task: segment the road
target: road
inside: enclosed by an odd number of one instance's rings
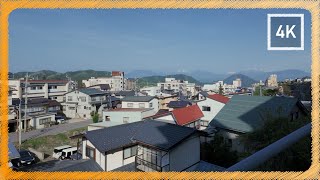
[[[67,121],[69,122],[68,123],[56,125],[54,125],[48,128],[35,130],[27,132],[22,132],[21,135],[22,142],[33,138],[45,136],[50,135],[54,135],[68,131],[88,126],[89,124],[93,123],[92,120],[75,119],[71,119]],[[11,132],[13,133],[9,133],[9,138],[11,142],[18,142],[18,133],[16,132]]]

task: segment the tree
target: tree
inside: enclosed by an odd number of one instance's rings
[[[99,120],[99,116],[98,112],[93,112],[92,110],[91,114],[93,122],[93,123],[97,123]]]
[[[231,151],[230,146],[225,143],[223,137],[217,134],[214,136],[214,140],[209,143],[203,143],[201,146],[201,159],[213,164],[218,165],[224,167],[228,167],[234,164],[238,161],[238,157],[236,152],[235,151]]]
[[[296,130],[310,122],[310,117],[300,117],[299,119],[291,120],[288,118],[279,118],[266,121],[263,127],[251,133],[245,134],[247,135],[242,135],[241,139],[247,148],[248,149],[247,156],[251,155],[251,154],[264,148],[274,142]],[[310,167],[311,163],[311,137],[309,136],[302,139],[290,147],[288,148],[258,167],[258,168],[254,170],[272,171],[302,171],[306,170]]]

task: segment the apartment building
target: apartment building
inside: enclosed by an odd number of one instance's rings
[[[190,83],[187,81],[181,80],[177,80],[174,78],[165,78],[165,82],[157,83],[157,86],[160,87],[161,91],[163,90],[167,90],[175,92],[180,92],[185,95],[189,95],[192,96],[196,94],[196,87],[195,83]]]
[[[64,93],[65,94],[73,90],[73,83],[72,81],[62,80],[28,80],[27,89],[27,91],[25,89],[25,80],[9,80],[9,86],[13,88],[12,94],[12,98],[24,98],[26,93],[27,92],[27,97],[32,99],[33,98],[45,98],[49,99],[56,100],[59,102],[63,102]]]
[[[265,86],[270,87],[278,87],[277,76],[276,74],[271,74],[267,79],[265,83]]]
[[[112,91],[118,91],[125,90],[125,83],[124,72],[118,71],[112,71],[111,76],[112,77],[99,77],[97,78],[93,77],[87,80],[82,80],[82,83],[86,86],[84,87],[89,87],[98,85],[103,84],[109,84],[111,92]]]

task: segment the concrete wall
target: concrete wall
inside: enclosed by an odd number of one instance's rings
[[[125,117],[129,117],[128,123],[132,122],[141,121],[142,117],[142,112],[138,111],[104,111],[103,114],[103,120],[106,120],[106,116],[109,116],[110,120],[110,121],[115,122],[123,123],[123,118]]]
[[[186,140],[170,151],[170,171],[177,171],[179,172],[191,166],[200,161],[200,140],[199,136],[192,136]]]
[[[31,119],[30,124],[31,126],[37,129],[42,129],[46,126],[43,124],[40,125],[40,121],[41,119],[50,118],[50,121],[54,121],[55,119],[55,115],[53,114],[47,114],[45,115],[44,115],[40,117],[35,117]]]

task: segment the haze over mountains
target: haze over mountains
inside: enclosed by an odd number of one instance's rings
[[[183,72],[185,73],[177,72],[168,73],[145,70],[137,70],[126,73],[125,76],[128,78],[140,78],[139,82],[143,85],[153,85],[159,82],[163,82],[165,77],[173,77],[177,79],[186,80],[192,83],[200,84],[207,83],[212,83],[219,80],[223,80],[227,83],[231,85],[233,80],[237,78],[241,78],[244,86],[248,86],[253,83],[257,82],[261,80],[265,81],[270,74],[277,74],[279,82],[288,78],[302,78],[310,75],[310,73],[301,70],[291,69],[288,70],[276,71],[269,72],[257,71],[242,71],[232,74],[218,74],[200,70],[191,72]],[[84,79],[88,79],[92,77],[103,77],[111,75],[110,71],[81,70],[77,71],[71,71],[62,73],[54,71],[48,70],[43,70],[39,71],[33,72],[28,72],[31,78],[38,79],[67,79],[68,76],[73,80],[80,81],[80,82]],[[17,72],[13,74],[15,78],[21,78],[25,76],[27,72]]]

